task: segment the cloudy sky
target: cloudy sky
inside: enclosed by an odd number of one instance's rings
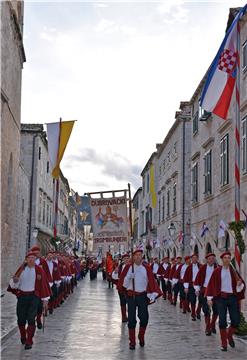
[[[38,2],[25,0],[24,41],[27,60],[23,70],[22,122],[35,123],[44,123],[58,121],[60,116],[65,120],[77,119],[61,168],[74,190],[82,194],[89,191],[109,190],[126,188],[127,183],[131,182],[134,192],[141,184],[140,173],[155,148],[156,143],[162,142],[174,120],[174,115],[181,101],[189,100],[212,60],[223,38],[228,16],[229,7],[244,6],[243,0],[194,1],[173,0],[155,1],[114,1]]]

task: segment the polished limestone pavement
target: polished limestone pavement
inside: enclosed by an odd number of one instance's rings
[[[138,344],[135,351],[128,350],[128,329],[126,324],[122,324],[120,318],[120,311],[118,295],[116,289],[107,289],[107,283],[102,280],[100,272],[97,280],[89,281],[89,276],[79,283],[78,287],[66,302],[51,315],[46,318],[46,324],[44,333],[39,329],[35,335],[33,349],[25,351],[19,340],[17,332],[2,344],[1,359],[6,360],[17,360],[21,359],[44,360],[54,359],[69,360],[121,360],[134,359],[149,360],[153,359],[158,360],[165,359],[169,360],[230,359],[247,360],[247,346],[236,339],[236,349],[231,349],[226,353],[222,353],[219,348],[219,341],[218,334],[207,338],[204,334],[204,326],[203,321],[192,322],[189,316],[181,313],[179,309],[172,306],[162,299],[149,307],[150,313],[150,320],[147,332],[145,348],[140,348]]]

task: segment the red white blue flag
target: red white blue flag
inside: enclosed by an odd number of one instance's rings
[[[205,85],[203,89],[200,101],[201,106],[205,111],[211,112],[224,119],[227,119],[228,110],[230,106],[232,95],[236,81],[237,69],[237,65],[239,62],[239,56],[237,46],[238,21],[243,16],[247,9],[247,3],[239,12],[236,16],[233,22],[227,32],[219,49],[215,58],[210,66]]]

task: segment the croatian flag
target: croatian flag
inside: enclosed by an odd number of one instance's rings
[[[228,30],[215,58],[210,66],[205,85],[203,89],[200,101],[201,107],[205,110],[212,113],[226,120],[236,80],[237,70],[237,65],[239,65],[239,56],[237,46],[238,20],[243,16],[247,9],[247,3],[239,12]]]
[[[207,234],[205,233],[209,231],[208,225],[207,227],[206,222],[204,222],[202,226],[201,233],[201,237],[203,237]]]

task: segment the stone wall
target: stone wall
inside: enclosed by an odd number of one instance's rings
[[[22,25],[23,3],[13,2],[14,9],[10,1],[1,2],[1,262],[1,273],[2,287],[5,288],[9,278],[15,270],[19,260],[19,249],[25,247],[25,240],[21,237],[17,236],[16,228],[17,224],[17,208],[16,203],[18,183],[20,147],[20,121],[21,99],[21,83],[23,62],[25,61],[25,57],[22,40]]]

